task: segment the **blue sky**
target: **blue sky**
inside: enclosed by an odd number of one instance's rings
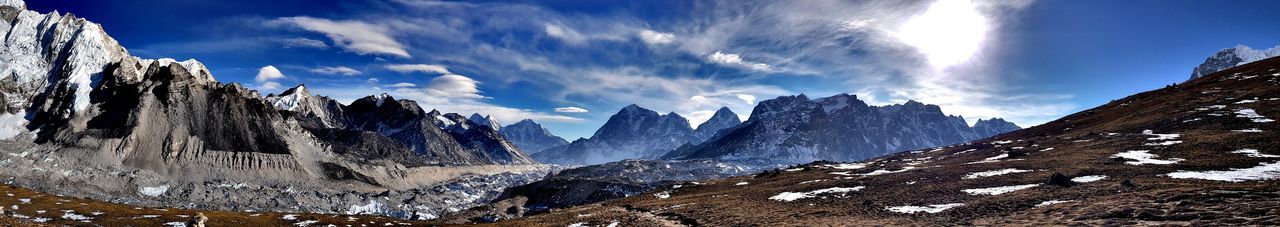
[[[425,107],[451,112],[492,114],[507,124],[530,117],[569,139],[588,136],[621,107],[633,103],[661,112],[675,112],[699,123],[722,105],[746,116],[757,102],[782,95],[806,94],[813,98],[848,92],[878,106],[912,99],[943,106],[943,111],[969,119],[1002,117],[1024,126],[1038,124],[1121,97],[1185,80],[1193,67],[1217,50],[1241,44],[1263,49],[1280,44],[1280,5],[1273,1],[1105,0],[1037,1],[609,1],[293,1],[89,1],[47,0],[28,2],[28,9],[69,12],[99,23],[134,55],[146,58],[197,59],[205,63],[221,82],[242,82],[267,94],[305,83],[313,92],[346,101],[381,92],[419,101]]]

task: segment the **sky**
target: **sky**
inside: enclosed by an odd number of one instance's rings
[[[785,95],[805,94],[812,98],[848,93],[876,106],[915,101],[940,105],[947,114],[964,116],[971,124],[979,118],[1002,117],[1027,128],[1122,97],[1186,80],[1192,69],[1217,50],[1241,44],[1261,49],[1280,45],[1280,5],[1272,1],[1111,0],[909,1],[888,0],[862,1],[808,0],[804,1],[694,0],[601,1],[573,0],[540,1],[322,0],[245,1],[235,0],[164,0],[108,1],[41,0],[26,2],[30,10],[68,12],[100,24],[135,57],[151,58],[197,59],[204,63],[220,82],[240,82],[267,95],[304,83],[311,92],[345,102],[380,93],[419,102],[424,108],[466,114],[491,115],[507,125],[522,119],[533,119],[566,139],[588,137],[620,108],[633,103],[663,113],[675,113],[690,119],[694,127],[724,105],[746,119],[757,102]]]

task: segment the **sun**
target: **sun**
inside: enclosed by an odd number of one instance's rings
[[[924,54],[931,65],[938,68],[944,68],[967,62],[979,51],[983,42],[987,37],[990,26],[986,17],[978,12],[974,4],[968,0],[938,0],[930,5],[925,12],[908,20],[895,34],[900,41],[914,47]]]

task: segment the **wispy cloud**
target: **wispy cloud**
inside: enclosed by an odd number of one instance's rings
[[[444,66],[439,65],[423,64],[391,64],[385,66],[386,69],[402,73],[412,73],[416,72],[423,73],[446,74],[453,74]]]
[[[578,107],[560,107],[553,109],[556,111],[554,112],[567,113],[585,113],[589,112],[587,109]]]
[[[361,75],[362,72],[349,67],[343,66],[324,66],[308,70],[315,73],[333,75],[344,75],[348,76]]]
[[[404,45],[392,37],[390,29],[385,26],[357,20],[343,20],[337,21],[326,19],[301,16],[280,18],[267,22],[271,24],[278,24],[300,28],[304,30],[321,33],[327,36],[337,45],[348,51],[363,55],[370,54],[380,54],[407,58],[411,57]]]

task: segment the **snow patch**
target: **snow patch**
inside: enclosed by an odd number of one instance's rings
[[[1157,134],[1152,130],[1143,130],[1142,134],[1155,136],[1157,137],[1148,138],[1148,140],[1169,140],[1178,139],[1180,136],[1180,134]]]
[[[666,199],[670,197],[670,192],[668,191],[664,191],[656,193],[655,192],[654,196],[659,199]]]
[[[1071,200],[1047,200],[1049,201],[1044,201],[1034,206],[1039,207],[1049,206],[1051,205],[1069,202],[1071,202]]]
[[[1031,170],[1024,170],[1013,168],[1008,168],[1006,169],[995,170],[987,171],[970,173],[964,176],[964,179],[975,179],[984,177],[988,177],[1001,175],[1018,173],[1031,172]]]
[[[770,197],[771,200],[788,202],[793,201],[800,199],[807,198],[812,198],[822,194],[837,193],[844,193],[857,191],[862,190],[865,186],[858,186],[849,188],[843,187],[838,187],[823,189],[816,190],[808,192],[784,192],[774,196]]]
[[[908,214],[921,212],[930,213],[938,213],[946,210],[952,208],[964,205],[963,203],[950,203],[948,204],[941,204],[922,206],[894,206],[886,207],[886,210],[893,212],[902,213],[906,213]]]
[[[1169,146],[1181,143],[1184,141],[1175,140],[1171,140],[1169,141],[1164,141],[1153,143],[1146,143],[1143,145],[1150,146]]]
[[[1131,165],[1138,165],[1153,164],[1162,165],[1173,164],[1183,160],[1184,159],[1176,159],[1178,158],[1164,160],[1156,159],[1158,156],[1154,154],[1148,153],[1151,151],[1145,150],[1132,150],[1124,152],[1116,154],[1110,157],[1129,159],[1133,161],[1127,161],[1124,163]]]
[[[1086,183],[1098,181],[1107,178],[1107,176],[1103,175],[1091,175],[1087,176],[1083,176],[1072,178],[1071,181],[1078,183]]]
[[[1271,163],[1264,163],[1258,166],[1241,169],[1234,169],[1222,171],[1179,171],[1167,174],[1170,177],[1180,179],[1199,179],[1220,181],[1237,182],[1256,180],[1267,180],[1280,179],[1280,161]]]
[[[1274,122],[1274,120],[1270,119],[1258,114],[1255,110],[1251,109],[1240,109],[1236,111],[1237,117],[1250,119],[1254,122],[1261,123]]]
[[[1233,151],[1230,153],[1243,154],[1244,154],[1250,157],[1265,158],[1276,158],[1280,157],[1280,155],[1278,155],[1264,154],[1255,149],[1242,149],[1240,150]]]
[[[734,185],[738,186],[747,185],[750,183],[748,182],[739,182]]]
[[[1262,130],[1255,128],[1251,128],[1249,129],[1237,130],[1233,130],[1234,132],[1251,133],[1256,133],[1263,132]]]
[[[916,167],[911,166],[907,166],[899,170],[893,171],[885,170],[881,169],[870,172],[869,173],[861,174],[859,175],[866,176],[873,176],[886,174],[899,173],[908,171],[913,169]]]
[[[865,168],[867,164],[859,163],[840,163],[842,164],[828,165],[825,166],[836,169],[847,170],[858,169]]]
[[[169,222],[162,224],[166,226],[177,227],[187,227],[186,223],[184,222]]]
[[[1039,184],[1027,184],[1025,185],[1020,185],[1006,186],[986,188],[970,189],[966,189],[962,190],[962,191],[971,195],[998,195],[1020,190],[1026,189],[1034,187],[1039,186]]]

